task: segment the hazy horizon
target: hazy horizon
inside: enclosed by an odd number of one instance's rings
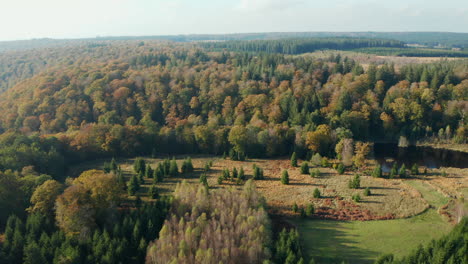
[[[421,0],[384,2],[376,0],[332,0],[325,3],[313,3],[302,0],[243,0],[225,1],[203,0],[198,1],[178,0],[171,1],[155,0],[102,0],[98,2],[91,0],[72,1],[50,0],[39,1],[27,0],[16,0],[3,3],[4,14],[0,18],[0,23],[9,26],[3,28],[0,34],[0,41],[40,39],[44,38],[63,39],[127,36],[144,36],[254,33],[279,32],[441,32],[468,33],[468,2],[461,0],[451,0],[443,2],[434,0],[425,1]]]

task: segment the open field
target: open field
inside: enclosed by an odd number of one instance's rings
[[[437,213],[437,209],[449,200],[424,182],[417,180],[410,180],[409,184],[417,189],[432,207],[422,214],[411,218],[380,221],[335,221],[302,219],[298,218],[291,220],[297,227],[301,236],[305,252],[308,257],[313,258],[319,263],[340,263],[343,259],[349,263],[372,263],[380,254],[392,253],[399,258],[409,253],[419,244],[428,242],[432,239],[437,239],[451,230],[451,225]]]
[[[412,179],[378,179],[361,175],[361,189],[349,189],[347,184],[354,174],[338,175],[335,170],[328,168],[319,168],[320,176],[316,178],[300,174],[299,168],[291,167],[289,159],[233,161],[211,156],[197,156],[191,158],[196,171],[189,175],[180,175],[174,178],[165,178],[164,182],[156,184],[161,194],[170,194],[177,183],[183,180],[197,184],[206,162],[213,161],[213,166],[207,174],[209,186],[215,188],[231,186],[235,188],[241,187],[233,182],[224,181],[221,187],[216,181],[224,168],[238,168],[243,167],[247,178],[251,178],[253,163],[264,169],[265,180],[256,181],[257,189],[265,196],[269,212],[278,216],[298,228],[306,256],[315,259],[320,263],[340,263],[343,259],[350,263],[370,263],[381,254],[390,253],[400,256],[407,254],[418,245],[440,237],[450,231],[451,225],[448,217],[441,215],[443,206],[448,205],[446,210],[451,210],[457,206],[449,204],[468,193],[468,169],[443,168],[447,173],[447,177],[439,176],[441,170],[433,169],[429,171],[429,176],[422,176]],[[312,202],[317,210],[312,218],[305,219],[295,216],[291,209],[294,202],[303,207]],[[76,177],[84,170],[102,167],[105,159],[81,164],[69,170],[69,176]],[[122,168],[126,177],[133,175],[133,159],[121,159],[117,161]],[[145,196],[148,188],[152,183],[152,179],[146,179],[139,193],[145,201],[149,199]],[[286,169],[289,173],[290,185],[284,185],[280,183],[281,172]],[[146,158],[146,162],[154,168],[162,159]],[[311,194],[316,187],[322,192],[322,198],[314,199]],[[360,194],[362,202],[356,203],[351,200],[352,194]],[[371,187],[372,196],[363,196],[364,187]],[[179,167],[186,156],[176,157]],[[348,221],[354,220],[389,219],[398,218],[389,220],[359,221]],[[345,221],[328,220],[323,218],[345,219]]]

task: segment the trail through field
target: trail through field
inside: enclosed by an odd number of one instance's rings
[[[340,221],[297,219],[293,220],[300,232],[305,255],[310,258],[314,258],[317,263],[340,263],[344,260],[348,263],[372,263],[379,256],[383,254],[392,253],[398,258],[409,253],[419,245],[427,243],[432,239],[436,239],[450,231],[451,225],[437,213],[437,208],[447,203],[448,199],[423,181],[415,180],[406,181],[409,185],[418,190],[431,206],[428,210],[421,214],[410,218],[378,221]]]

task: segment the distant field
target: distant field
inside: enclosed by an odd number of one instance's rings
[[[372,263],[380,254],[392,253],[399,257],[403,256],[409,253],[419,244],[428,242],[432,239],[437,239],[451,230],[451,225],[437,213],[437,209],[432,208],[417,216],[405,219],[378,221],[338,221],[293,219],[292,221],[298,228],[303,244],[306,255],[315,259],[319,263],[340,263],[343,259],[349,263]],[[431,205],[437,208],[446,203],[448,199],[421,181],[407,181],[412,186],[416,188]]]

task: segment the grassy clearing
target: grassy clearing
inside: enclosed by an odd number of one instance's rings
[[[379,221],[337,221],[296,219],[292,220],[299,230],[306,255],[315,259],[320,263],[340,263],[343,259],[349,263],[372,263],[380,254],[392,253],[399,257],[408,254],[419,244],[428,242],[432,239],[436,239],[449,232],[452,227],[437,212],[437,208],[446,203],[448,199],[422,181],[414,180],[407,182],[419,191],[432,207],[420,215],[414,217],[402,219]]]
[[[238,186],[233,182],[225,181],[220,185],[216,182],[224,168],[243,168],[248,179],[253,176],[253,163],[264,169],[265,180],[256,181],[257,188],[266,199],[270,214],[293,215],[292,209],[294,202],[300,207],[305,207],[312,202],[316,208],[325,207],[335,211],[345,212],[340,219],[353,219],[375,217],[392,215],[397,218],[405,217],[417,214],[427,209],[427,204],[414,189],[399,180],[377,179],[367,176],[361,175],[361,189],[349,189],[348,181],[353,177],[353,173],[347,173],[339,176],[335,170],[328,168],[318,168],[321,176],[314,178],[300,173],[300,168],[292,167],[288,158],[280,159],[254,159],[246,161],[231,161],[212,156],[193,156],[192,161],[196,171],[189,175],[183,175],[173,178],[167,178],[161,183],[156,184],[161,194],[170,194],[177,183],[183,180],[193,183],[198,183],[202,170],[207,162],[213,161],[213,166],[207,174],[209,186],[215,188],[231,186]],[[69,176],[76,177],[84,170],[96,168],[101,168],[106,159],[81,164],[69,170]],[[117,161],[128,180],[133,173],[133,165],[134,159],[121,159]],[[152,179],[145,179],[145,183],[138,193],[144,200],[148,189],[152,184]],[[290,185],[281,184],[280,179],[283,170],[287,170],[290,178]],[[154,168],[163,159],[159,158],[146,158],[146,162]],[[357,204],[352,201],[351,197],[358,193],[362,198],[362,202]],[[312,195],[315,188],[320,190],[323,198],[315,199]],[[364,198],[363,193],[365,187],[370,187],[372,195]],[[180,167],[186,156],[175,157]],[[360,211],[369,211],[367,215],[360,215]]]

